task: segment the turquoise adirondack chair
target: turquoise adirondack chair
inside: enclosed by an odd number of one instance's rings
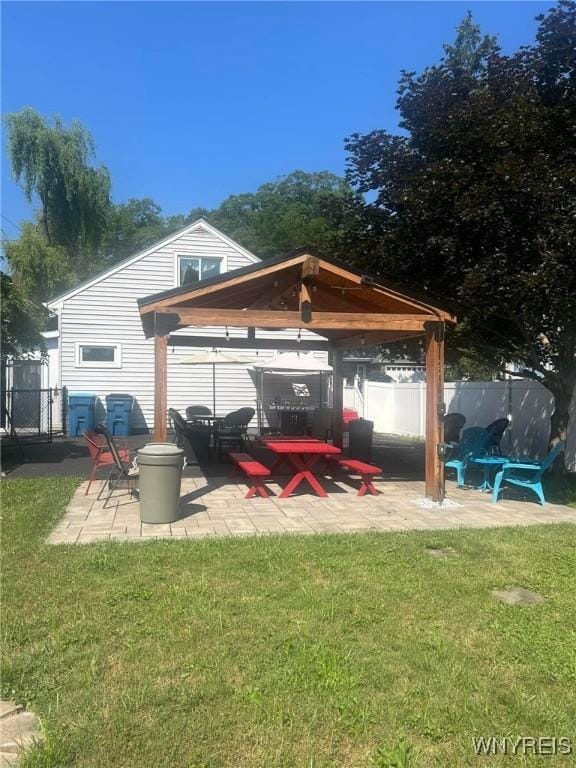
[[[490,433],[486,429],[478,427],[471,427],[463,431],[461,440],[458,446],[458,452],[456,457],[446,462],[445,465],[448,468],[455,468],[457,475],[457,486],[462,487],[465,483],[465,472],[472,459],[481,457],[486,453],[490,439]]]
[[[552,465],[558,455],[565,447],[565,441],[559,441],[542,462],[530,462],[512,461],[505,463],[496,475],[493,489],[492,502],[497,503],[502,483],[509,483],[533,491],[539,498],[541,505],[545,505],[545,500],[542,482],[543,475]]]

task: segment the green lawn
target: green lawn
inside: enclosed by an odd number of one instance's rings
[[[474,757],[471,736],[569,736],[576,747],[576,526],[560,526],[457,532],[255,538],[50,547],[42,543],[76,485],[70,480],[16,480],[3,483],[3,693],[41,714],[48,737],[46,747],[27,758],[26,766],[113,768],[273,768],[279,766],[309,768],[442,768],[573,764],[574,757]],[[492,601],[491,589],[522,584],[547,598],[543,605],[512,607]],[[434,559],[425,553],[425,546],[452,546],[458,554],[451,559]]]

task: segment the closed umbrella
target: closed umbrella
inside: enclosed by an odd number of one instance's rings
[[[208,351],[200,351],[180,360],[180,364],[187,365],[212,365],[213,381],[213,414],[216,415],[216,400],[215,373],[216,365],[221,364],[244,364],[251,362],[245,358],[241,358],[220,350],[215,349]]]

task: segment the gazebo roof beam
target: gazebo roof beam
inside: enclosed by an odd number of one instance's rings
[[[434,314],[409,314],[325,312],[313,312],[311,321],[307,322],[302,319],[300,312],[290,311],[244,310],[211,308],[213,309],[172,307],[156,309],[158,314],[170,314],[176,316],[180,325],[214,326],[280,328],[306,328],[310,330],[328,330],[373,331],[423,331],[425,321],[438,321],[438,316]]]

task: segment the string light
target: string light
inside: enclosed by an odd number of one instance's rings
[[[297,341],[298,343],[301,342],[301,329],[298,330]]]
[[[361,336],[361,341],[360,339],[361,346],[365,346],[366,343],[365,338],[363,333]]]
[[[229,342],[230,340],[230,336],[229,331],[227,325],[226,327],[225,334],[225,338],[226,342]]]

